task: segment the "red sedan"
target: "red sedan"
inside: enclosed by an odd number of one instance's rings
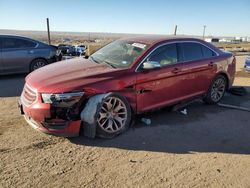
[[[20,107],[28,123],[37,129],[46,133],[64,136],[74,136],[78,135],[82,126],[83,131],[86,136],[93,137],[96,135],[103,137],[112,137],[125,131],[130,125],[132,114],[138,114],[142,113],[166,106],[173,105],[197,97],[203,98],[204,102],[210,104],[214,104],[219,102],[227,89],[231,87],[234,80],[236,63],[235,58],[232,54],[223,52],[212,45],[202,40],[191,38],[169,38],[146,36],[141,37],[122,39],[113,42],[107,45],[96,52],[87,59],[80,58],[64,61],[46,66],[33,72],[27,76],[25,85],[20,100]]]

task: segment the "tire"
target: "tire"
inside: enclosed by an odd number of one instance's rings
[[[31,72],[48,64],[48,62],[46,60],[42,59],[36,59],[32,61],[30,66],[30,70]]]
[[[130,125],[131,117],[131,109],[129,104],[126,99],[122,96],[118,94],[114,93],[107,94],[103,94],[95,96],[89,99],[91,104],[87,103],[86,108],[81,114],[81,118],[83,122],[84,135],[88,137],[93,138],[94,133],[92,132],[96,130],[96,136],[104,138],[112,138],[126,131]]]
[[[227,85],[227,81],[226,77],[222,75],[217,75],[219,76],[216,76],[211,85],[206,95],[203,99],[203,101],[207,104],[217,104],[223,97],[225,93]]]

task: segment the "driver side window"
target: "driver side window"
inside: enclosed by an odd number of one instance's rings
[[[146,61],[155,61],[161,64],[163,67],[168,65],[175,64],[178,62],[177,47],[177,45],[175,44],[169,44],[162,46],[157,49],[148,57]]]

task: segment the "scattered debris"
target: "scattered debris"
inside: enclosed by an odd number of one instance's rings
[[[151,125],[151,119],[145,118],[141,118],[141,122],[142,122],[146,125]]]
[[[129,162],[134,163],[136,163],[138,161],[132,160],[130,158]]]
[[[242,87],[233,87],[231,88],[230,88],[228,92],[234,95],[243,96],[247,95],[247,91],[246,88]]]
[[[222,171],[220,169],[216,169],[218,170],[216,171],[220,173]]]
[[[239,106],[232,105],[220,103],[218,103],[218,106],[228,108],[235,109],[239,110],[246,111],[250,112],[250,109],[248,108],[243,107]]]
[[[201,99],[196,99],[198,98],[188,101],[177,104],[174,106],[173,105],[172,111],[176,112],[183,109],[184,108],[189,105],[195,102],[201,101]]]
[[[180,113],[184,115],[187,115],[187,109],[185,108],[182,110],[180,110]]]

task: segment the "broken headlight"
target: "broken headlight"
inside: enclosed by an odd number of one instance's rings
[[[42,99],[44,103],[52,104],[65,103],[72,104],[72,105],[79,101],[84,94],[84,92],[75,92],[73,93],[67,93],[57,94],[53,94],[43,93],[42,95]]]

